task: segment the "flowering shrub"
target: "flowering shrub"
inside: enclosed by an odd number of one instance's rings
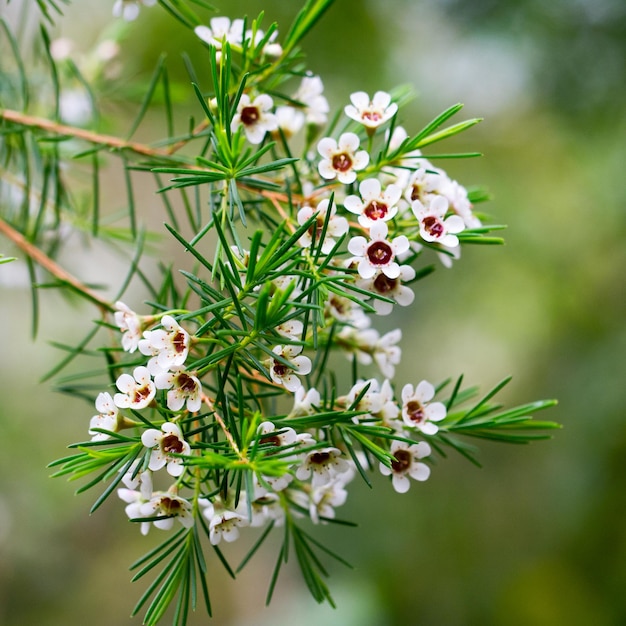
[[[477,119],[444,126],[462,107],[453,106],[420,129],[402,127],[407,91],[355,92],[337,116],[331,113],[321,78],[305,68],[297,44],[329,6],[332,0],[309,0],[283,38],[273,23],[265,32],[259,20],[212,17],[206,24],[192,9],[202,1],[158,0],[185,28],[210,59],[211,76],[199,76],[188,66],[201,121],[180,137],[171,132],[175,112],[167,95],[168,137],[148,145],[96,133],[95,107],[60,108],[68,88],[59,78],[67,64],[80,76],[80,69],[43,30],[48,60],[57,71],[52,119],[27,116],[25,91],[3,89],[0,116],[5,139],[29,133],[38,157],[45,156],[41,209],[34,221],[18,209],[5,211],[0,224],[4,233],[35,263],[99,308],[103,318],[62,364],[88,352],[104,358],[102,382],[92,388],[96,412],[84,429],[91,438],[72,446],[74,453],[53,463],[57,475],[79,478],[95,474],[83,489],[105,487],[91,511],[112,495],[124,501],[127,516],[147,535],[152,525],[166,533],[162,545],[137,562],[137,578],[156,568],[160,572],[134,611],[148,604],[144,623],[156,624],[172,601],[176,607],[174,623],[184,624],[190,607],[195,609],[198,586],[210,613],[209,588],[204,552],[211,545],[232,575],[222,544],[254,537],[245,565],[272,530],[283,534],[283,542],[268,591],[269,600],[291,544],[314,599],[332,601],[317,552],[332,554],[317,542],[307,525],[332,523],[358,478],[370,484],[373,473],[388,477],[388,488],[402,494],[431,475],[431,459],[451,447],[475,462],[473,450],[459,436],[521,442],[543,437],[556,424],[534,421],[531,414],[553,404],[548,400],[506,410],[491,400],[507,380],[476,401],[476,389],[462,389],[462,380],[434,385],[400,370],[402,334],[400,328],[381,335],[375,328],[377,317],[414,303],[416,284],[442,263],[448,268],[460,258],[463,245],[499,242],[477,206],[487,195],[453,180],[422,151],[476,124]],[[68,156],[91,160],[94,184],[104,149],[121,157],[124,166],[169,179],[160,190],[168,214],[167,233],[193,261],[180,271],[161,265],[162,284],[153,284],[140,273],[135,259],[118,297],[109,301],[55,263],[44,242],[60,232],[63,220],[49,219],[58,207],[66,217],[76,209],[59,170],[50,194],[45,172],[55,171]],[[137,312],[119,298],[135,273],[145,282],[151,298]],[[116,0],[113,15],[132,21],[156,1]],[[159,84],[168,94],[164,65],[159,65],[133,129],[138,128]],[[6,162],[17,171],[34,156],[7,141],[2,146]],[[95,90],[103,82],[117,42],[111,42],[92,75]],[[142,238],[129,184],[130,235],[141,250]],[[99,236],[97,201],[93,201],[92,233]],[[52,137],[56,143],[50,155],[42,146]],[[18,45],[12,51],[20,68]],[[9,44],[16,41],[6,27]]]

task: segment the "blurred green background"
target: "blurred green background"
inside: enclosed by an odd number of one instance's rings
[[[332,108],[344,105],[353,90],[387,90],[400,83],[412,83],[420,95],[402,114],[404,127],[414,133],[443,108],[458,101],[466,103],[464,117],[485,116],[484,122],[445,148],[483,152],[484,158],[441,163],[461,184],[486,184],[495,198],[486,208],[498,223],[508,224],[505,248],[466,248],[452,271],[441,268],[419,286],[414,306],[378,327],[403,326],[404,356],[397,384],[465,375],[467,382],[485,390],[510,373],[515,377],[503,396],[509,404],[556,396],[561,404],[540,417],[564,423],[554,440],[523,448],[481,444],[482,471],[454,456],[436,466],[430,479],[401,496],[379,479],[373,491],[355,483],[339,516],[359,522],[359,528],[322,527],[318,534],[357,567],[353,572],[330,564],[337,609],[315,605],[293,567],[282,574],[273,606],[262,608],[275,554],[268,546],[234,584],[214,560],[209,561],[216,625],[233,626],[335,624],[343,626],[448,625],[540,626],[617,625],[626,623],[626,414],[625,246],[626,224],[626,4],[621,0],[519,0],[511,4],[492,0],[339,0],[304,43],[311,69],[323,77]],[[153,544],[157,531],[146,541],[125,519],[122,503],[113,499],[89,519],[92,496],[72,497],[73,485],[48,479],[47,462],[65,454],[66,443],[83,438],[92,411],[86,404],[55,394],[37,381],[59,356],[46,339],[69,341],[88,328],[93,312],[84,307],[71,309],[56,294],[43,293],[44,314],[38,343],[30,342],[29,295],[20,285],[19,269],[0,268],[0,326],[3,330],[0,420],[0,623],[6,626],[117,625],[132,623],[127,616],[144,586],[130,583],[127,566]],[[145,80],[164,44],[180,70],[179,50],[201,51],[159,8],[143,9],[123,45],[124,75],[129,82]],[[109,1],[72,3],[54,34],[73,37],[84,50],[111,20]],[[299,7],[299,2],[228,0],[217,13],[236,17],[265,10],[267,22],[276,19],[283,34]],[[60,260],[85,272],[97,252],[98,278],[114,278],[120,266],[102,249],[86,251],[77,240]],[[242,554],[245,546],[234,545],[231,553]],[[191,624],[208,623],[202,613]]]

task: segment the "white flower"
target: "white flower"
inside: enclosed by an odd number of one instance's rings
[[[129,21],[133,21],[138,17],[140,9],[140,4],[147,6],[154,6],[158,0],[116,0],[112,11],[114,17],[123,17],[124,20]]]
[[[279,527],[283,525],[286,516],[279,497],[277,494],[267,493],[254,500],[251,504],[252,518],[250,521],[250,527],[259,527],[269,520],[274,520],[275,526]],[[242,502],[240,497],[240,504]],[[243,512],[237,511],[241,514]]]
[[[323,158],[318,165],[318,171],[323,178],[330,179],[338,178],[339,182],[349,184],[356,180],[356,172],[365,168],[369,162],[369,155],[365,150],[358,151],[360,141],[357,135],[353,133],[343,133],[340,137],[338,142],[332,138],[326,136],[320,140],[317,147],[319,153]]]
[[[278,345],[271,351],[275,354],[288,362],[288,365],[274,358],[270,358],[270,375],[272,380],[277,384],[281,384],[290,391],[294,392],[301,386],[301,382],[296,374],[307,375],[311,370],[311,362],[309,358],[305,356],[297,356],[302,350],[302,346],[288,345],[284,346]]]
[[[114,402],[117,407],[122,408],[129,408],[137,410],[145,408],[151,403],[155,396],[156,392],[156,388],[146,367],[141,366],[134,369],[133,376],[127,374],[123,374],[119,376],[116,382],[117,387],[121,393],[116,393],[114,397]]]
[[[317,524],[324,521],[319,518],[335,519],[335,507],[343,505],[345,503],[348,494],[345,488],[345,483],[340,476],[325,484],[313,488],[310,495],[309,512],[313,523]]]
[[[442,196],[434,196],[425,207],[419,200],[415,200],[411,206],[412,210],[420,225],[420,235],[422,239],[428,242],[436,242],[446,247],[452,248],[459,245],[459,240],[456,234],[464,230],[465,226],[462,218],[456,214],[444,219],[448,209],[448,200]]]
[[[385,379],[380,389],[380,396],[382,403],[382,409],[374,415],[374,416],[382,421],[383,425],[390,427],[397,431],[400,429],[400,421],[397,419],[400,413],[400,409],[396,402],[395,402],[393,390],[389,380]]]
[[[313,242],[313,237],[317,245],[322,234],[328,211],[330,200],[323,198],[315,208],[307,205],[303,207],[298,211],[297,218],[299,224],[302,225],[317,213],[316,219],[311,226],[302,236],[299,240],[300,245],[304,247],[310,247]],[[336,243],[336,238],[340,237],[349,231],[349,226],[348,222],[344,217],[336,216],[336,207],[334,203],[330,206],[330,217],[328,218],[325,236],[321,249],[321,253],[325,255],[329,254],[332,250]]]
[[[243,126],[245,134],[249,142],[253,144],[261,144],[266,133],[277,130],[278,124],[275,115],[270,112],[273,105],[273,100],[268,94],[260,94],[252,102],[248,94],[242,94],[235,114],[231,123],[231,129],[234,133],[239,126]]]
[[[357,286],[374,293],[396,301],[401,306],[409,306],[413,301],[415,296],[413,291],[408,287],[402,285],[402,281],[407,281],[412,280],[415,276],[415,271],[410,265],[402,265],[400,268],[400,275],[396,278],[389,278],[386,274],[381,271],[376,273],[372,278],[365,280],[357,280]],[[379,315],[386,315],[392,312],[393,306],[391,303],[374,298],[373,305]]]
[[[302,336],[304,326],[302,322],[294,319],[291,319],[287,321],[282,323],[275,327],[276,332],[277,332],[285,337],[296,340],[299,340]]]
[[[344,110],[346,115],[352,119],[363,124],[368,129],[374,129],[381,125],[390,119],[396,114],[399,106],[395,103],[391,103],[391,96],[387,92],[379,91],[375,93],[374,97],[370,100],[369,95],[364,92],[361,91],[351,94],[350,99],[352,104],[346,106]]]
[[[184,439],[181,430],[177,425],[170,422],[166,422],[161,426],[161,430],[151,429],[144,431],[141,438],[143,445],[152,450],[148,467],[151,471],[157,471],[167,465],[166,470],[171,476],[178,477],[184,472],[183,458],[171,456],[172,454],[183,455],[190,455],[190,446]]]
[[[350,471],[351,469],[347,461],[341,457],[341,451],[333,447],[325,447],[327,448],[316,449],[308,452],[296,472],[296,477],[300,480],[307,480],[312,475],[312,486],[315,487],[323,485],[329,482],[337,476]]]
[[[395,261],[395,256],[409,250],[409,242],[406,236],[402,235],[391,241],[387,241],[388,228],[384,221],[375,221],[370,229],[370,242],[361,236],[353,237],[348,244],[348,249],[354,256],[354,260],[358,262],[358,272],[363,279],[371,278],[380,270],[389,278],[393,279],[400,277],[400,266]]]
[[[367,380],[359,380],[351,389],[347,396],[337,400],[342,400],[344,405],[356,411],[363,412],[365,414],[353,417],[353,421],[357,422],[364,419],[371,418],[383,408],[383,399],[379,392],[379,385],[377,379],[371,379]],[[367,390],[355,405],[356,400],[367,386]]]
[[[381,188],[381,184],[378,179],[372,178],[363,180],[358,187],[362,198],[355,195],[348,196],[344,201],[344,207],[349,211],[359,216],[358,221],[364,228],[370,228],[377,220],[387,221],[394,217],[398,211],[397,204],[401,197],[402,189],[396,185],[390,183],[383,193]]]
[[[148,502],[141,504],[140,509],[141,517],[163,517],[163,519],[158,519],[153,521],[154,526],[162,530],[168,530],[173,527],[175,518],[186,528],[190,528],[194,523],[193,513],[191,505],[187,500],[171,493],[167,492],[155,492]]]
[[[118,409],[115,405],[111,396],[108,392],[98,394],[95,403],[96,408],[100,414],[91,417],[88,434],[92,435],[92,441],[100,441],[108,439],[111,436],[105,433],[95,432],[91,429],[97,428],[113,432],[117,432],[118,413]]]
[[[438,173],[434,173],[425,169],[425,167],[420,167],[411,174],[404,192],[404,196],[410,204],[417,200],[424,204],[428,202],[429,197],[433,194],[439,194],[441,188],[444,181],[443,177]],[[429,170],[435,169],[427,162],[426,165]]]
[[[210,27],[202,25],[194,28],[195,34],[203,41],[220,49],[225,41],[231,44],[241,45],[243,37],[243,32],[244,22],[240,18],[232,21],[227,17],[215,17],[210,20]]]
[[[302,385],[294,392],[294,406],[288,417],[292,417],[303,416],[312,414],[316,411],[315,407],[319,407],[321,399],[319,392],[314,387],[306,391]]]
[[[200,380],[196,377],[187,372],[181,367],[173,367],[170,371],[157,373],[154,377],[154,382],[157,389],[169,389],[167,396],[167,407],[173,411],[180,411],[186,403],[187,410],[191,412],[199,411],[202,403],[202,388]]]
[[[213,503],[207,501],[206,506],[203,511],[203,515],[209,520],[209,536],[211,545],[218,545],[222,538],[227,542],[234,542],[239,536],[239,527],[249,525],[249,521],[245,516],[226,508],[217,501]]]
[[[480,220],[472,213],[472,205],[469,200],[467,190],[455,180],[451,180],[446,174],[443,183],[439,192],[448,200],[450,208],[459,216],[463,219],[466,228],[478,228],[482,225]]]
[[[319,76],[303,77],[299,88],[293,96],[293,99],[303,104],[307,124],[318,125],[322,125],[326,123],[329,110],[329,105],[327,99],[322,95],[324,88],[322,81]]]
[[[410,487],[410,482],[407,475],[416,480],[420,481],[424,481],[430,476],[430,469],[428,465],[419,462],[420,459],[430,455],[431,449],[427,443],[421,442],[411,445],[400,441],[394,440],[391,445],[390,452],[396,458],[392,462],[390,468],[380,462],[380,471],[384,476],[392,475],[392,484],[396,492],[401,493],[407,492]]]
[[[118,496],[129,505],[125,506],[125,511],[130,520],[142,517],[141,506],[150,500],[152,496],[152,481],[150,472],[139,472],[133,480],[132,475],[137,464],[137,460],[122,478],[122,482],[126,485],[126,489],[122,488],[118,489]],[[142,522],[140,529],[143,536],[148,533],[150,526],[150,522]],[[135,489],[139,486],[139,490]]]
[[[424,380],[420,382],[414,390],[413,386],[410,384],[405,385],[402,390],[402,399],[403,403],[402,412],[402,416],[404,423],[410,426],[419,428],[425,435],[433,435],[437,433],[439,427],[432,422],[443,420],[446,415],[445,405],[440,402],[430,402],[435,394],[435,390],[432,384]]]
[[[401,349],[396,345],[401,339],[401,329],[395,329],[382,336],[376,343],[374,347],[373,359],[377,364],[382,374],[387,378],[392,379],[395,374],[395,365],[399,364],[401,357]]]
[[[171,368],[183,365],[188,355],[190,342],[189,334],[178,324],[172,316],[168,315],[164,315],[161,320],[162,329],[150,331],[144,331],[143,335],[144,339],[140,340],[138,346],[141,353],[148,356],[154,356],[156,350],[156,363],[161,370],[166,371]]]
[[[347,323],[356,328],[365,328],[370,325],[370,320],[361,307],[352,300],[331,291],[325,304],[325,312],[337,320]]]
[[[277,109],[275,114],[278,128],[280,128],[287,139],[299,132],[303,126],[305,121],[305,116],[303,112],[290,106],[280,106]]]
[[[122,346],[124,350],[130,353],[134,352],[137,348],[140,340],[143,326],[140,316],[133,311],[123,302],[117,301],[115,304],[114,321],[122,333]]]
[[[372,364],[373,358],[373,354],[380,336],[377,330],[368,328],[363,329],[346,326],[337,334],[338,344],[347,351],[349,355],[354,355],[359,363],[366,365]]]

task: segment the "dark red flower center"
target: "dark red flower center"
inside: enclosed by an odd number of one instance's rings
[[[259,121],[260,117],[260,113],[258,108],[253,106],[248,106],[243,108],[240,115],[242,123],[247,126],[250,126],[255,124]]]
[[[147,384],[141,387],[136,387],[133,392],[133,402],[136,403],[143,401],[149,397],[151,393],[150,385]]]
[[[312,454],[309,458],[309,463],[316,465],[322,465],[328,462],[331,457],[330,453],[326,452],[317,452]]]
[[[279,377],[283,377],[287,375],[291,370],[292,369],[288,367],[280,362],[274,361],[274,373]]]
[[[351,157],[348,153],[340,153],[334,155],[332,159],[332,167],[336,170],[342,172],[346,172],[350,170],[353,164]]]
[[[437,218],[433,216],[427,216],[422,220],[422,224],[425,230],[432,236],[438,238],[442,236],[444,232],[444,226],[442,222]]]
[[[374,289],[380,294],[385,294],[394,291],[398,282],[398,279],[392,279],[388,277],[383,273],[380,273],[375,279],[373,283]]]
[[[180,373],[178,376],[178,385],[181,390],[186,393],[189,394],[193,393],[196,389],[196,383],[192,377],[184,373]]]
[[[161,444],[162,450],[166,453],[170,453],[181,454],[184,448],[183,443],[176,435],[171,434],[166,436],[162,439]]]
[[[177,331],[172,341],[172,344],[176,353],[181,355],[186,349],[186,334],[182,331]]]
[[[420,402],[414,400],[407,402],[406,409],[407,413],[410,420],[415,423],[418,424],[425,420],[425,416],[424,409]]]
[[[373,110],[369,110],[362,113],[362,119],[372,121],[380,121],[383,117],[380,113],[380,112]]]
[[[383,219],[387,215],[388,211],[387,205],[378,201],[374,200],[368,204],[364,211],[364,215],[371,220],[376,220]]]
[[[176,515],[180,514],[182,507],[182,503],[178,500],[167,497],[163,497],[160,502],[160,507],[163,512],[168,515]]]
[[[392,249],[388,243],[384,241],[375,241],[370,244],[367,250],[367,255],[369,260],[372,265],[378,265],[382,266],[393,262],[394,254]]]
[[[412,461],[412,455],[408,450],[404,449],[399,449],[394,453],[395,461],[392,461],[391,466],[393,471],[397,473],[402,473],[407,471],[411,467]]]

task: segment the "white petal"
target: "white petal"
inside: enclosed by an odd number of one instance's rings
[[[352,170],[345,172],[338,172],[337,177],[340,182],[347,185],[353,183],[356,179],[356,173]]]
[[[357,152],[354,156],[353,161],[353,169],[358,171],[364,169],[368,165],[369,161],[369,155],[366,151],[362,150]]]
[[[206,26],[201,25],[194,28],[195,34],[203,41],[207,43],[212,43],[212,33],[210,29]]]
[[[409,241],[406,236],[402,235],[397,237],[393,240],[392,244],[395,254],[402,254],[410,249],[410,245]]]
[[[356,236],[351,239],[348,244],[348,249],[351,254],[358,256],[364,256],[366,252],[367,248],[367,241],[364,237],[360,236]]]
[[[362,197],[365,202],[368,202],[375,199],[379,199],[381,192],[381,187],[380,183],[377,179],[373,178],[369,178],[364,180],[360,183],[359,190]]]
[[[327,159],[332,159],[333,155],[336,153],[338,148],[337,143],[334,139],[329,137],[326,137],[321,139],[318,143],[317,149],[321,156],[325,157]]]
[[[358,148],[360,144],[359,137],[354,133],[348,132],[341,135],[338,142],[338,148],[342,151],[348,151],[354,153]]]
[[[160,431],[155,429],[150,429],[143,432],[141,438],[143,445],[148,448],[152,448],[156,446],[161,440],[164,434]]]
[[[373,95],[372,103],[376,108],[387,109],[391,101],[391,97],[389,93],[382,91],[378,91]]]
[[[355,195],[350,195],[345,199],[343,204],[344,208],[352,213],[359,215],[362,211],[364,207],[363,203],[359,197]]]
[[[394,488],[396,492],[401,493],[405,493],[409,490],[410,486],[410,481],[406,476],[402,475],[394,474],[392,478],[393,489]]]
[[[430,475],[431,470],[429,466],[423,463],[416,463],[409,471],[409,473],[412,478],[419,481],[423,481],[427,480]]]
[[[430,404],[429,404],[425,411],[427,418],[432,421],[439,421],[445,418],[446,414],[446,409],[444,404],[440,402],[435,402]]]
[[[364,109],[368,107],[370,103],[369,95],[366,92],[360,91],[351,94],[350,99],[353,105],[358,109]]]
[[[434,386],[426,380],[423,380],[417,385],[415,393],[416,398],[421,402],[425,403],[429,401],[434,397],[435,391]]]
[[[328,179],[332,179],[337,176],[337,172],[332,166],[331,162],[328,160],[322,160],[318,165],[318,169],[319,173],[323,178]]]
[[[135,380],[131,375],[127,374],[121,374],[116,381],[116,385],[119,390],[123,392],[127,393],[134,389],[136,385]],[[119,406],[116,400],[115,405]],[[116,399],[119,395],[121,394],[116,394]]]

